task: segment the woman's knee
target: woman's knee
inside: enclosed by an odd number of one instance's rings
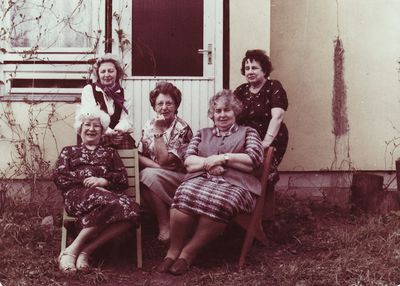
[[[145,182],[148,180],[152,180],[156,179],[159,175],[160,173],[160,169],[158,168],[152,168],[148,167],[140,171],[140,172],[139,176],[141,181]]]

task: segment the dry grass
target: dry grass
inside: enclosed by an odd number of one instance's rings
[[[58,271],[55,259],[59,252],[60,231],[59,227],[61,217],[58,210],[20,205],[9,206],[0,219],[0,282],[7,286],[18,285],[294,285],[298,286],[311,285],[394,285],[400,284],[400,213],[392,213],[381,216],[369,216],[362,214],[354,214],[328,206],[306,202],[299,202],[290,198],[280,199],[276,220],[265,225],[270,242],[269,247],[254,246],[249,255],[246,268],[239,270],[236,265],[243,235],[242,231],[235,227],[230,228],[225,236],[206,249],[193,266],[189,274],[179,278],[153,273],[151,269],[165,253],[165,246],[161,245],[155,240],[156,230],[151,226],[144,226],[144,254],[145,264],[143,270],[134,270],[134,249],[125,242],[119,241],[120,246],[106,253],[113,253],[97,264],[97,268],[90,274],[64,275]],[[40,228],[42,217],[53,214],[56,226],[54,230]]]

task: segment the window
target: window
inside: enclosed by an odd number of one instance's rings
[[[34,100],[75,100],[80,94],[81,89],[87,82],[89,78],[89,71],[92,62],[96,57],[96,53],[104,47],[101,39],[104,35],[104,20],[105,0],[70,0],[66,1],[48,0],[16,0],[12,1],[2,1],[3,20],[0,27],[0,80],[6,84],[0,97],[15,100],[29,99]]]
[[[10,43],[12,48],[23,48],[38,47],[39,51],[53,50],[59,48],[91,48],[95,40],[91,35],[93,30],[91,17],[89,16],[92,9],[92,1],[71,0],[67,1],[56,1],[31,0],[27,1],[18,1],[12,7],[10,11],[11,22],[10,37]]]

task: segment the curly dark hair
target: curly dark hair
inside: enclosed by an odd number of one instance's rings
[[[245,56],[242,61],[241,70],[241,74],[245,76],[245,64],[247,60],[250,60],[250,62],[255,61],[259,63],[263,72],[265,73],[265,78],[268,78],[272,70],[272,65],[270,59],[264,50],[256,49],[254,50],[247,50]]]
[[[241,102],[234,94],[231,90],[227,89],[223,89],[222,91],[217,92],[214,96],[210,98],[208,106],[208,117],[213,120],[216,102],[220,100],[223,100],[227,105],[231,107],[236,117],[241,113],[243,106]]]
[[[162,81],[157,83],[155,88],[151,91],[150,90],[149,97],[150,103],[154,111],[155,109],[155,103],[157,98],[159,94],[170,95],[173,100],[175,104],[176,108],[176,113],[179,106],[181,102],[182,97],[181,92],[176,86],[171,83],[164,81]]]

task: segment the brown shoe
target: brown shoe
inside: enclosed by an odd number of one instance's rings
[[[175,262],[169,269],[169,273],[170,273],[174,275],[182,275],[189,271],[189,264],[184,258],[180,258],[175,261]]]
[[[160,273],[164,273],[168,272],[170,267],[174,264],[175,260],[171,259],[173,258],[165,257],[162,262],[155,268],[155,271]]]

